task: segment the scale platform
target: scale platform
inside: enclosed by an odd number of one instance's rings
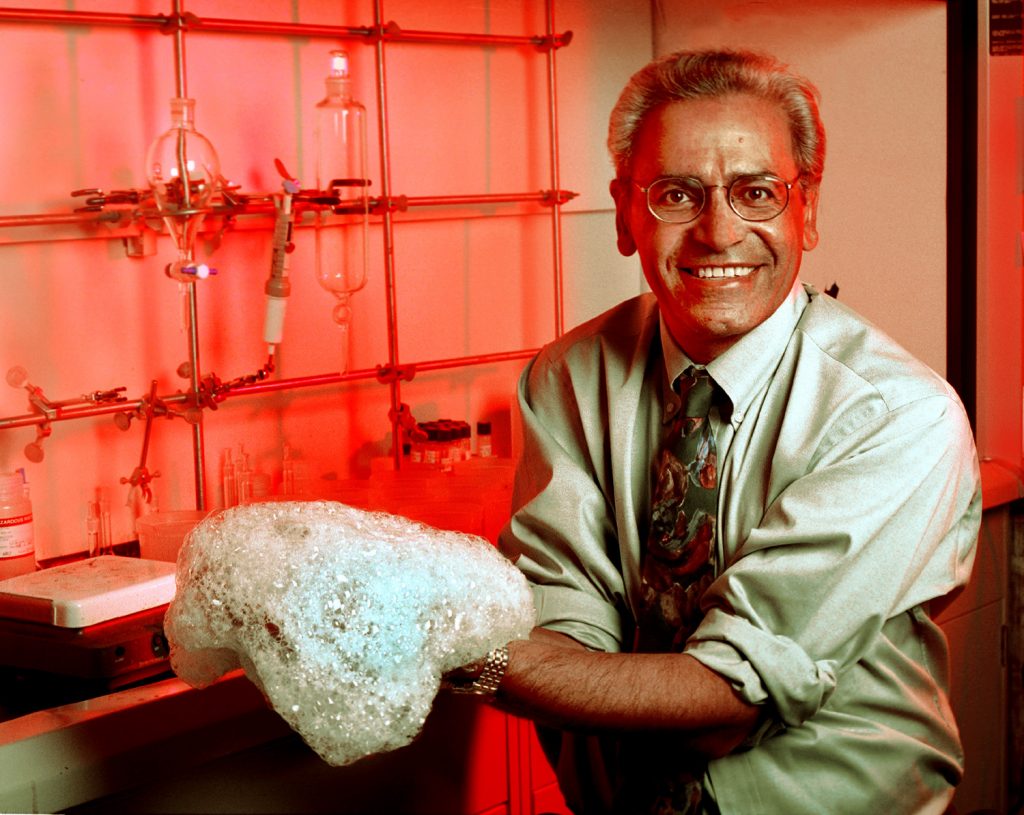
[[[99,556],[0,581],[0,669],[82,679],[110,690],[168,671],[168,648],[163,629],[163,617],[175,591],[173,563],[114,556]]]

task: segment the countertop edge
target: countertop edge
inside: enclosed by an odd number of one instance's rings
[[[0,724],[0,811],[40,812],[57,811],[143,784],[155,761],[166,771],[197,764],[285,735],[291,731],[242,672],[236,670],[201,691],[173,678],[83,701],[32,713]]]

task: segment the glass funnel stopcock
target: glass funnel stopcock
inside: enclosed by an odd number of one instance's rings
[[[178,259],[167,267],[168,275],[181,281],[195,280],[198,266],[194,262],[195,243],[199,228],[219,182],[220,174],[219,159],[210,141],[194,128],[194,100],[178,97],[171,100],[172,127],[154,141],[148,150],[146,159],[147,179],[152,189],[157,206],[174,240],[178,253]]]

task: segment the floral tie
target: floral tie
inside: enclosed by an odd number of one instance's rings
[[[716,447],[709,417],[715,386],[705,369],[689,367],[679,379],[683,406],[671,425],[657,457],[650,530],[641,570],[641,597],[635,650],[645,652],[680,652],[702,618],[699,600],[714,578],[718,488]],[[705,758],[681,753],[670,737],[662,739],[647,734],[625,752],[625,785],[620,791],[620,810],[655,815],[696,815],[701,812]]]
[[[700,598],[714,577],[718,484],[715,440],[708,416],[715,386],[705,369],[689,367],[679,379],[683,406],[673,423],[657,458],[650,530],[641,572],[642,591],[637,650],[653,652],[680,651],[701,620]]]

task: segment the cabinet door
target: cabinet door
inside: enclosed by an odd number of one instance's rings
[[[71,815],[110,815],[114,813],[271,813],[294,812],[351,815],[371,813],[393,813],[407,815],[509,815],[508,716],[470,698],[456,698],[440,695],[420,735],[412,744],[394,751],[366,758],[346,767],[333,767],[324,762],[293,732],[282,737],[279,719],[253,733],[258,745],[192,766],[186,756],[202,751],[200,742],[212,734],[195,731],[168,743],[152,745],[118,761],[136,762],[147,771],[138,773],[138,787],[63,809]],[[169,751],[172,760],[157,760],[163,750],[164,759]]]
[[[950,650],[950,699],[960,731],[965,754],[965,774],[954,799],[954,806],[961,812],[980,810],[1005,811],[1006,670],[1003,661],[1001,633],[1004,627],[1007,579],[1007,560],[1013,527],[1008,507],[997,507],[984,513],[972,577],[965,589],[936,614],[935,618],[948,638]]]

